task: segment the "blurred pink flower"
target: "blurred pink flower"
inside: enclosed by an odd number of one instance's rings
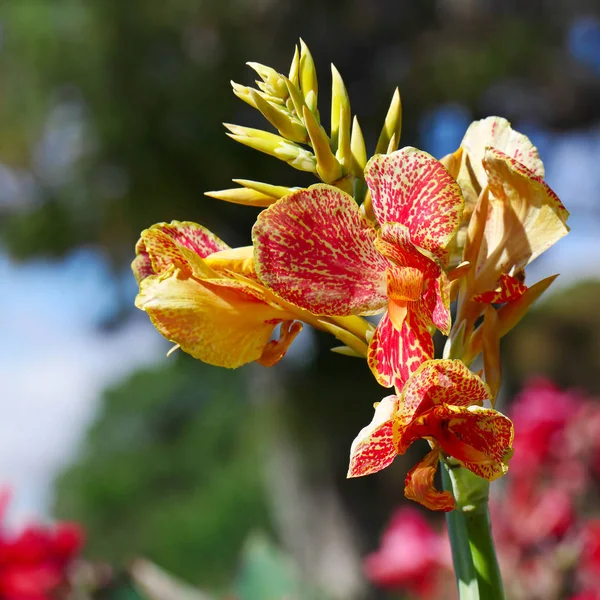
[[[450,565],[450,552],[448,540],[444,535],[437,533],[419,510],[412,507],[404,507],[396,510],[382,537],[381,546],[377,551],[367,556],[364,562],[364,569],[369,580],[379,587],[391,589],[403,588],[423,598],[431,594],[436,587],[436,575],[442,568]]]
[[[551,381],[541,378],[536,378],[529,383],[516,397],[512,406],[511,415],[515,428],[515,437],[514,444],[515,452],[510,469],[512,477],[524,476],[530,479],[544,461],[561,445],[561,438],[567,424],[575,415],[582,406],[583,399],[574,392],[561,390]]]

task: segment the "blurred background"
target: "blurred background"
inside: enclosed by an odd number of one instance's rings
[[[299,36],[310,46],[319,74],[322,107],[328,104],[331,61],[342,74],[372,154],[394,88],[399,85],[404,107],[402,145],[416,145],[439,157],[456,149],[470,121],[490,115],[503,115],[536,143],[546,166],[547,180],[571,212],[571,234],[529,268],[529,282],[558,271],[560,278],[528,319],[503,342],[505,371],[504,398],[509,399],[532,374],[545,374],[561,385],[600,394],[600,108],[600,2],[592,0],[327,0],[10,0],[0,5],[0,228],[0,482],[14,490],[8,521],[15,527],[26,520],[60,518],[80,521],[88,532],[86,556],[120,566],[140,554],[203,589],[224,592],[237,571],[241,551],[250,536],[260,531],[292,559],[303,576],[334,598],[384,598],[363,576],[362,557],[374,550],[393,509],[402,504],[404,475],[422,451],[420,446],[378,476],[346,481],[348,452],[354,436],[372,417],[372,404],[383,396],[364,364],[329,352],[334,340],[307,330],[274,370],[252,365],[232,372],[206,366],[179,352],[165,358],[169,346],[132,304],[137,288],[129,267],[140,231],[157,221],[191,220],[204,224],[232,246],[248,245],[256,209],[225,204],[202,195],[207,190],[228,188],[234,176],[289,186],[310,184],[310,179],[272,158],[236,144],[224,135],[223,122],[262,127],[261,116],[231,94],[230,79],[249,86],[255,78],[245,61],[258,61],[286,74]]]

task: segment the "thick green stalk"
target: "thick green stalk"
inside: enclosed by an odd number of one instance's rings
[[[493,541],[488,506],[489,483],[449,459],[444,465],[442,472],[445,489],[452,491],[456,500],[457,508],[446,515],[447,519],[453,559],[460,600],[504,600],[504,592]]]

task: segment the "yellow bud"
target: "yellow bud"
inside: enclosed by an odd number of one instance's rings
[[[402,123],[402,109],[401,100],[398,88],[396,88],[389,108],[386,116],[385,121],[376,146],[375,154],[389,153],[390,149],[390,142],[395,134],[395,146],[390,150],[393,151],[397,149],[400,139]]]
[[[269,94],[283,100],[287,99],[288,94],[286,85],[283,76],[270,67],[254,62],[245,63],[256,71],[263,81],[265,85],[264,91]]]
[[[333,149],[339,149],[339,144],[338,140],[341,135],[345,135],[348,140],[350,139],[350,128],[351,114],[350,103],[347,91],[341,76],[336,68],[332,63],[331,67],[332,73],[332,89],[331,112],[331,140]],[[347,130],[340,132],[341,123],[345,123]]]
[[[282,186],[277,186],[245,179],[233,179],[234,182],[240,185],[275,199],[278,199],[293,192],[295,188],[291,188]]]
[[[294,54],[289,73],[288,78],[296,87],[299,83],[299,67],[300,57],[297,44],[295,48]]]
[[[341,178],[343,174],[341,166],[331,150],[328,138],[324,130],[317,121],[315,116],[309,108],[305,105],[303,114],[305,123],[315,155],[317,163],[317,173],[322,180],[326,183],[331,183]]]
[[[267,207],[276,202],[277,199],[265,194],[253,190],[242,187],[215,191],[211,191],[205,192],[205,195],[214,198],[226,201],[232,203],[250,206]]]
[[[306,128],[292,115],[287,110],[268,102],[264,100],[256,90],[250,89],[251,96],[257,108],[265,117],[279,132],[283,137],[294,142],[304,143],[308,140]]]
[[[318,90],[318,85],[315,64],[312,56],[308,48],[302,39],[300,41],[299,76],[300,88],[304,96],[306,104],[313,113],[317,110]]]
[[[358,177],[364,177],[364,170],[367,160],[366,146],[363,135],[356,115],[353,120],[351,138],[351,147],[354,163],[354,174]]]

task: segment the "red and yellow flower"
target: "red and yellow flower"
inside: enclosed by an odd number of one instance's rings
[[[459,360],[430,360],[423,363],[412,375],[399,394],[386,397],[376,407],[372,422],[362,430],[352,444],[348,477],[355,477],[375,473],[390,465],[396,456],[404,453],[413,442],[423,437],[431,443],[432,451],[408,473],[405,483],[405,495],[434,510],[450,510],[455,506],[451,493],[437,491],[432,484],[440,456],[446,454],[477,475],[491,481],[503,475],[508,469],[508,460],[512,454],[513,426],[509,419],[495,410],[483,407],[483,402],[490,399],[490,392],[486,384]]]
[[[255,272],[251,247],[233,249],[204,227],[191,222],[175,222],[160,223],[142,232],[136,248],[136,258],[131,266],[141,288],[136,300],[136,306],[147,313],[157,330],[184,351],[209,364],[232,368],[254,361],[269,367],[279,361],[302,328],[301,320],[333,333],[357,353],[366,354],[365,336],[370,326],[360,318],[333,321],[318,318],[278,299],[258,281]],[[271,340],[274,330],[280,324],[279,340]]]
[[[386,310],[369,344],[368,361],[378,381],[386,387],[400,386],[423,361],[433,357],[433,344],[430,330],[434,326],[447,334],[450,329],[448,282],[444,270],[447,263],[446,247],[462,219],[463,199],[458,185],[441,163],[426,153],[414,148],[405,148],[388,155],[376,155],[366,166],[365,177],[370,193],[374,220],[369,220],[350,195],[334,187],[321,184],[289,194],[260,214],[253,230],[256,269],[260,280],[279,297],[314,314],[326,316],[369,315]]]

